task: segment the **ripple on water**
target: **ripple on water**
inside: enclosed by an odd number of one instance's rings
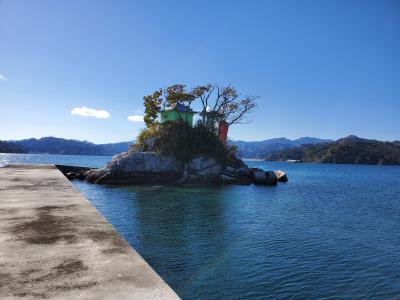
[[[400,167],[272,163],[260,162],[250,162],[249,164],[267,169],[283,169],[289,173],[289,182],[276,187],[242,186],[186,188],[172,187],[114,187],[74,182],[87,197],[183,299],[397,299],[400,295]],[[101,163],[93,157],[82,165]],[[55,157],[48,157],[46,161],[56,161]]]

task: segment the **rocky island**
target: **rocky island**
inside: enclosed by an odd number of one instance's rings
[[[119,184],[249,184],[253,183],[271,185],[276,185],[278,181],[287,181],[287,175],[282,171],[265,171],[260,169],[248,168],[242,161],[238,159],[235,164],[224,164],[210,157],[200,155],[195,157],[186,164],[182,161],[173,156],[168,156],[155,152],[145,152],[139,151],[133,145],[128,152],[119,154],[113,157],[112,161],[103,168],[99,169],[83,170],[85,180],[92,183]],[[66,173],[68,177],[73,179],[78,177],[84,179],[75,172]]]
[[[255,106],[255,97],[249,97],[241,98],[234,87],[220,87],[209,84],[205,86],[199,86],[187,92],[184,85],[174,85],[167,88],[158,90],[144,98],[146,128],[141,131],[134,144],[130,146],[128,151],[114,156],[111,161],[104,168],[88,170],[71,170],[65,167],[63,171],[69,179],[84,179],[92,183],[119,184],[254,184],[276,185],[278,181],[287,181],[287,175],[282,171],[266,171],[255,168],[250,168],[241,160],[236,157],[236,147],[227,143],[227,135],[229,126],[240,123]],[[197,99],[201,110],[198,114],[190,106]],[[198,121],[193,125],[193,118],[196,114],[200,115]]]

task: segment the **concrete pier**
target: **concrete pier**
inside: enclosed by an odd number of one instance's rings
[[[155,272],[143,259],[115,230],[74,186],[69,182],[55,166],[47,165],[12,165],[0,169],[0,299],[35,299],[39,298],[72,299],[180,299],[175,293]]]

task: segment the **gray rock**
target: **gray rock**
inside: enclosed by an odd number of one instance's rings
[[[236,170],[235,176],[238,180],[238,184],[245,185],[249,185],[249,184],[253,183],[253,178],[251,169],[247,168],[241,168]]]
[[[192,160],[188,163],[188,173],[191,174],[202,177],[218,177],[222,172],[222,165],[212,158],[207,158],[202,156],[196,158]]]
[[[230,165],[225,167],[214,159],[209,157],[201,156],[195,158],[185,165],[182,161],[177,160],[174,156],[167,156],[154,152],[142,152],[132,146],[127,152],[116,155],[111,160],[104,168],[91,170],[87,172],[86,180],[90,182],[99,183],[117,184],[121,183],[140,184],[148,184],[188,183],[201,184],[215,183],[238,184],[251,184],[253,181],[252,170],[245,167],[235,168]],[[273,179],[270,174],[264,172],[259,175],[256,174],[254,182],[262,184],[272,184]],[[75,178],[75,173],[70,175]]]
[[[145,147],[146,147],[146,150],[150,151],[154,150],[156,145],[158,141],[158,138],[156,137],[152,137],[148,138],[143,142]]]
[[[226,166],[224,171],[229,172],[227,173],[232,173],[236,172],[236,169],[230,166]]]
[[[259,184],[260,184],[266,181],[266,175],[264,171],[256,171],[254,172],[253,173],[253,179],[254,183]]]
[[[254,171],[253,176],[253,181],[255,184],[270,185],[276,185],[277,183],[277,177],[273,171]]]
[[[266,184],[269,185],[277,185],[277,177],[273,171],[266,171],[265,174],[266,172],[267,179]]]
[[[106,166],[113,173],[120,173],[143,172],[157,172],[155,173],[169,172],[182,173],[183,169],[183,163],[172,156],[166,156],[153,152],[136,152],[132,153],[125,153],[119,154],[113,157],[111,162]]]
[[[280,170],[278,170],[274,171],[274,172],[277,177],[277,181],[280,182],[287,182],[288,180],[287,175],[284,171]]]
[[[78,178],[77,177],[80,175],[77,173],[73,172],[69,172],[64,175],[70,180],[74,180]]]
[[[93,183],[99,183],[102,181],[99,179],[105,178],[107,174],[109,177],[111,173],[110,171],[107,167],[103,167],[105,168],[93,169],[87,172],[86,181]]]
[[[172,156],[166,156],[153,152],[126,152],[114,156],[107,166],[103,168],[89,171],[86,179],[90,182],[94,182],[98,183],[105,182],[111,182],[115,183],[122,182],[135,182],[140,183],[153,182],[167,182],[170,180],[176,180],[183,171],[183,163]]]
[[[199,176],[195,175],[188,175],[185,180],[186,183],[198,183],[202,181],[202,180]]]
[[[142,150],[140,146],[135,144],[130,144],[128,148],[128,152],[131,153],[136,152],[140,152]]]
[[[225,175],[221,174],[223,175],[220,175],[220,179],[222,183],[229,184],[234,184],[238,183],[238,178],[233,177]]]

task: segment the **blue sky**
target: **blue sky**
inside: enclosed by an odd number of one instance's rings
[[[95,142],[114,142],[134,139],[143,123],[129,121],[127,116],[140,115],[142,111],[142,97],[158,88],[177,83],[183,83],[192,86],[205,83],[232,84],[244,94],[260,96],[259,104],[250,124],[231,127],[229,135],[232,139],[257,140],[283,136],[291,138],[306,136],[337,138],[352,134],[363,137],[387,140],[400,139],[400,1],[367,1],[251,1],[80,1],[76,0],[58,1],[0,0],[0,140],[48,136],[83,139]],[[103,111],[98,114],[82,107]]]

